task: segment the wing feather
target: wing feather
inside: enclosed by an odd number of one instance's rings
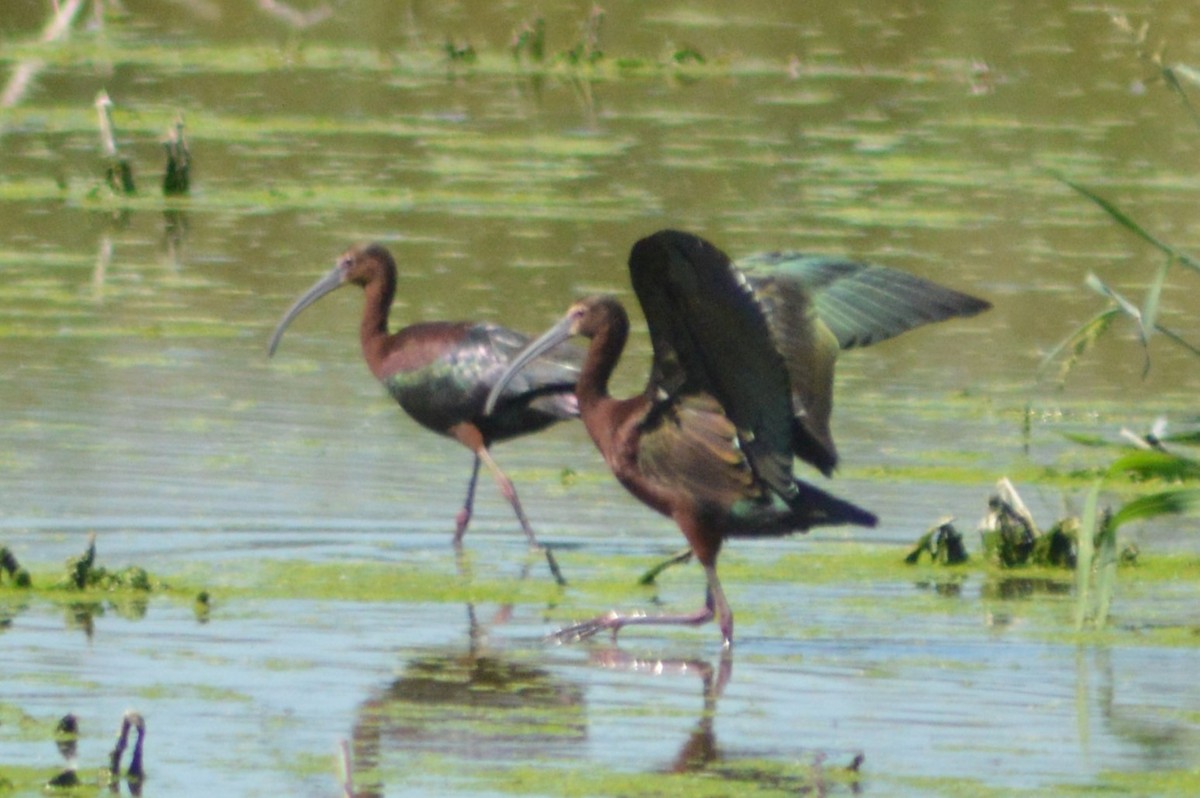
[[[740,448],[758,476],[785,499],[797,493],[791,471],[793,414],[790,383],[783,357],[774,345],[766,319],[748,283],[723,252],[698,236],[666,229],[635,243],[629,261],[632,283],[646,317],[654,350],[654,364],[648,396],[704,392],[717,399],[737,431]]]

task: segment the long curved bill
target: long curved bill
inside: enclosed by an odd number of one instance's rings
[[[507,385],[527,364],[561,344],[573,335],[572,326],[574,320],[569,314],[524,348],[514,359],[495,384],[488,395],[484,410],[485,415],[490,415]]]
[[[340,287],[344,284],[344,273],[340,267],[336,267],[312,285],[286,312],[272,334],[268,347],[268,357],[273,356],[285,330],[292,320],[304,310],[324,296]]]

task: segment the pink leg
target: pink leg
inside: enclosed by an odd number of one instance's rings
[[[708,604],[716,613],[723,638],[723,648],[731,649],[733,642],[733,614],[725,597],[721,585],[717,576],[715,563],[704,566],[708,584]]]
[[[601,631],[610,630],[615,641],[619,631],[625,626],[644,625],[701,625],[717,618],[723,635],[723,644],[726,649],[732,647],[733,621],[732,613],[724,595],[713,564],[704,566],[708,583],[705,606],[693,613],[650,615],[640,612],[628,614],[621,614],[613,611],[584,622],[567,627],[553,634],[552,638],[560,642],[572,642],[590,637]]]
[[[475,491],[480,465],[480,457],[475,455],[471,475],[464,504],[456,516],[456,529],[453,539],[455,546],[460,545],[472,515]]]
[[[488,467],[502,493],[512,507],[531,547],[544,551],[553,576],[559,585],[565,585],[566,581],[563,577],[551,550],[539,544],[520,504],[515,488],[512,483],[495,462],[485,447],[477,451],[477,455]]]

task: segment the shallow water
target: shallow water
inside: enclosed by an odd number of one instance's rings
[[[337,795],[337,741],[350,739],[363,794],[660,794],[736,781],[745,789],[908,795],[1110,790],[1137,795],[1137,773],[1196,770],[1196,648],[1151,633],[1197,626],[1194,581],[1122,579],[1113,636],[1073,636],[1069,593],[1010,598],[980,570],[941,592],[901,570],[855,577],[858,544],[902,548],[945,513],[971,529],[996,478],[1011,473],[1039,520],[1079,510],[1086,481],[1063,478],[1110,456],[1068,443],[1064,431],[1106,436],[1195,416],[1196,361],[1157,337],[1149,377],[1127,327],[1088,354],[1062,390],[1034,375],[1041,355],[1104,305],[1082,282],[1090,269],[1140,302],[1159,256],[1046,173],[1050,168],[1100,190],[1176,246],[1195,248],[1196,129],[1100,8],[1074,3],[917,8],[908,3],[694,4],[605,8],[600,67],[514,63],[507,49],[512,30],[534,14],[486,3],[339,3],[328,20],[297,31],[251,4],[134,2],[97,23],[86,8],[68,43],[37,45],[50,4],[25,0],[0,17],[0,80],[32,67],[29,83],[0,122],[0,528],[0,541],[38,573],[52,574],[96,532],[105,565],[139,564],[173,584],[214,594],[211,617],[197,622],[188,596],[154,597],[140,613],[116,604],[85,626],[59,602],[0,594],[0,709],[32,721],[0,723],[0,774],[61,768],[49,729],[68,710],[82,718],[81,767],[102,764],[122,710],[136,707],[149,721],[146,794]],[[701,675],[721,670],[715,630],[626,633],[618,646],[547,646],[540,638],[558,624],[615,606],[648,607],[634,576],[680,544],[677,532],[620,492],[577,426],[496,448],[543,539],[555,545],[572,587],[557,595],[539,561],[527,557],[504,502],[484,483],[468,544],[472,578],[461,582],[447,538],[470,465],[467,453],[422,431],[393,407],[360,363],[354,332],[361,299],[342,291],[304,313],[268,362],[264,342],[287,305],[355,239],[386,241],[402,266],[396,319],[492,318],[531,332],[548,324],[577,294],[605,290],[630,298],[623,262],[632,240],[668,224],[701,232],[734,255],[779,247],[843,253],[908,269],[993,300],[989,315],[909,335],[840,360],[835,428],[844,467],[830,488],[880,513],[878,530],[824,530],[804,540],[735,542],[721,565],[739,625],[731,677],[721,695]],[[113,97],[119,141],[136,163],[140,194],[127,202],[92,196],[100,180],[93,99],[102,87]],[[190,198],[158,198],[161,133],[183,109],[196,167]],[[1166,42],[1169,60],[1198,63],[1195,9],[1173,1],[1152,7],[1150,40]],[[1129,528],[1146,556],[1200,551],[1194,522]],[[1194,275],[1175,269],[1164,293],[1162,323],[1196,338]],[[578,42],[585,11],[574,3],[543,3],[550,54]],[[702,590],[695,566],[664,577],[657,598],[666,608],[690,608]],[[649,348],[639,326],[617,381],[630,392],[643,380]],[[373,563],[389,569],[373,589],[337,588]],[[476,48],[474,64],[448,62],[445,41]],[[688,47],[705,56],[705,65],[672,63]],[[795,577],[760,579],[783,558]],[[857,781],[841,771],[860,752],[866,758]],[[836,569],[817,579],[807,561]]]

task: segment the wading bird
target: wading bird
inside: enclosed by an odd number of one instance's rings
[[[677,523],[707,575],[706,602],[698,611],[684,615],[608,614],[559,631],[558,639],[576,639],[634,624],[702,624],[717,617],[726,647],[733,643],[733,617],[717,576],[716,559],[727,537],[778,536],[831,524],[875,525],[875,515],[792,477],[793,459],[797,456],[829,476],[838,460],[828,425],[832,406],[833,366],[839,349],[878,341],[928,322],[978,313],[991,306],[986,302],[900,271],[824,258],[779,254],[753,257],[739,270],[720,249],[694,235],[665,229],[634,244],[629,261],[632,283],[647,320],[653,348],[651,376],[643,393],[623,400],[610,397],[607,385],[627,340],[629,321],[623,306],[612,297],[596,296],[575,302],[561,320],[515,359],[493,389],[489,406],[526,364],[575,334],[591,339],[576,389],[583,423],[615,476],[636,498]]]
[[[302,311],[327,294],[349,283],[364,288],[365,304],[360,330],[362,354],[373,374],[413,419],[431,431],[453,438],[475,454],[464,505],[456,516],[455,545],[460,545],[472,515],[475,490],[481,462],[487,466],[517,518],[532,548],[540,548],[511,482],[488,452],[490,444],[544,429],[554,423],[579,416],[574,391],[583,353],[570,346],[537,357],[522,378],[495,392],[494,411],[486,415],[482,408],[498,377],[529,341],[524,335],[494,324],[467,322],[428,322],[413,324],[389,335],[388,315],[396,290],[396,265],[387,248],[376,244],[352,247],[339,258],[335,267],[306,291],[283,316],[269,341],[268,356],[273,355],[286,328]],[[556,582],[565,583],[552,552],[547,547],[544,552]]]

